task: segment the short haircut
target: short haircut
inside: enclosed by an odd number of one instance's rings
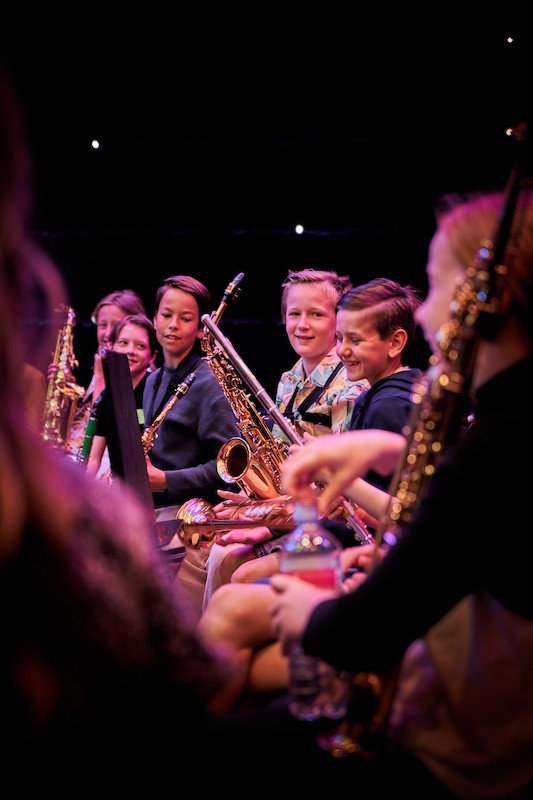
[[[199,312],[199,328],[201,325],[201,319],[204,314],[211,312],[211,296],[209,291],[205,285],[191,276],[183,275],[178,275],[166,278],[156,292],[155,301],[155,314],[158,310],[164,293],[170,288],[176,288],[193,296],[198,304]]]
[[[282,282],[281,315],[284,323],[286,319],[287,301],[288,290],[295,285],[317,283],[322,284],[326,293],[330,296],[334,308],[341,297],[352,285],[351,280],[348,275],[340,276],[333,270],[306,268],[298,271],[290,270],[286,279]]]
[[[372,314],[375,328],[382,340],[390,336],[400,328],[406,331],[408,337],[404,351],[405,353],[413,342],[417,325],[414,314],[416,310],[422,301],[418,291],[409,285],[403,286],[392,280],[385,278],[378,278],[359,286],[350,289],[342,296],[337,304],[336,312],[343,310],[352,311],[369,310]]]

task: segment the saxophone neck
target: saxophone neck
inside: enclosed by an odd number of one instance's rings
[[[179,384],[173,392],[170,398],[158,416],[153,421],[150,426],[146,428],[142,435],[141,440],[145,456],[152,447],[157,437],[157,430],[166,418],[175,404],[188,390],[196,377],[196,373],[192,372]]]
[[[225,290],[221,301],[217,309],[213,312],[212,317],[213,320],[217,325],[229,302],[237,297],[240,292],[240,288],[239,286],[240,282],[244,277],[244,273],[242,272],[235,276],[233,280],[228,284]]]

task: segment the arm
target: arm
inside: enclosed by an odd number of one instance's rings
[[[377,522],[387,513],[391,497],[390,494],[360,478],[356,478],[347,488],[345,495],[358,506],[358,512],[363,522],[375,527]],[[374,518],[369,520],[367,516]],[[361,510],[367,513],[360,513]]]
[[[218,488],[239,488],[225,484],[217,471],[217,458],[221,447],[231,438],[240,435],[233,412],[219,385],[207,364],[200,360],[195,364],[196,378],[189,390],[172,408],[160,427],[153,446],[149,451],[147,465],[151,491],[168,490],[167,502],[181,502],[187,498],[199,496],[213,503],[215,496]],[[145,387],[144,396],[145,414],[149,409],[149,400],[154,387],[151,375]]]
[[[92,442],[91,449],[86,469],[87,473],[95,476],[99,470],[104,452],[106,447],[106,441],[105,436],[95,435]]]
[[[384,509],[383,503],[387,495],[379,490],[371,491],[373,487],[360,480],[356,480],[371,469],[383,475],[393,472],[405,450],[405,439],[402,435],[380,430],[359,430],[336,435],[325,436],[309,441],[305,447],[294,448],[283,466],[283,480],[285,492],[296,498],[300,495],[302,489],[314,481],[326,484],[318,499],[319,511],[325,515],[336,497],[344,495],[361,505],[374,516],[380,517]],[[370,508],[368,502],[373,495],[373,503],[378,502]],[[360,501],[365,498],[365,505]]]

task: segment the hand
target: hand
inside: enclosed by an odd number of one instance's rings
[[[93,372],[93,386],[92,391],[94,399],[98,398],[105,387],[105,380],[101,352],[100,347],[96,352],[94,357]]]
[[[342,593],[347,594],[355,590],[366,580],[367,576],[364,572],[356,572],[352,575],[351,575],[344,579],[341,589]]]
[[[344,492],[355,479],[365,474],[368,470],[373,469],[384,476],[393,471],[405,450],[405,439],[402,435],[386,431],[369,429],[328,435],[315,438],[303,447],[295,449],[284,462],[282,469],[284,490],[295,499],[299,499],[313,482],[326,485],[318,496],[318,509],[321,514],[327,515],[336,497],[350,493]]]
[[[244,491],[237,493],[225,490],[216,490],[219,497],[223,498],[223,502],[219,503],[212,508],[212,512],[215,517],[220,520],[229,519],[234,519],[239,510],[240,503],[244,507],[248,500],[248,498]]]
[[[341,569],[344,574],[346,572],[353,567],[362,572],[368,573],[374,567],[375,563],[381,561],[386,552],[374,544],[365,544],[346,548],[341,551],[340,558]]]
[[[295,443],[290,444],[288,448],[288,455],[295,452],[306,444],[311,441],[316,437],[311,434],[307,431],[303,431],[302,434],[303,444]]]
[[[361,506],[357,506],[357,515],[361,522],[368,527],[378,529],[380,524],[380,520],[373,516],[362,508]]]
[[[164,471],[153,466],[148,456],[146,454],[145,459],[150,488],[152,492],[159,491],[164,491],[167,487],[166,476]]]
[[[327,518],[331,520],[336,520],[343,516],[344,508],[342,502],[342,498],[336,497],[330,507],[329,514],[328,512]]]
[[[217,537],[217,543],[223,546],[233,543],[256,544],[271,540],[274,537],[268,527],[264,526],[257,526],[259,527],[234,529],[222,534]]]
[[[271,606],[272,629],[274,634],[280,641],[283,653],[287,656],[292,643],[301,639],[314,608],[323,601],[337,596],[336,592],[319,588],[298,578],[279,573],[272,576],[270,580],[270,585],[277,594]]]
[[[292,516],[293,510],[289,497],[285,496],[264,500],[253,500],[244,494],[237,494],[218,489],[219,496],[227,498],[216,506],[212,509],[217,519],[238,522],[245,522],[250,524],[250,528],[255,527],[259,528],[263,522],[281,531],[290,531],[295,527]],[[239,538],[234,541],[249,543],[268,540],[272,538],[270,534],[265,538],[263,533],[260,539],[253,538]],[[258,523],[254,527],[253,523]]]

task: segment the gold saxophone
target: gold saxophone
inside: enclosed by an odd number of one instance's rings
[[[234,437],[224,444],[220,450],[217,461],[217,469],[221,477],[228,483],[236,482],[252,500],[262,500],[279,497],[282,493],[281,469],[287,450],[285,442],[273,436],[264,418],[253,402],[241,379],[245,375],[250,382],[253,377],[242,361],[237,355],[229,341],[222,334],[213,317],[205,314],[202,318],[205,328],[202,345],[207,355],[206,360],[229,401],[243,437]],[[284,426],[291,425],[291,435],[301,439],[290,422],[283,417]]]
[[[65,321],[58,334],[53,361],[57,368],[54,375],[48,382],[41,432],[42,438],[56,448],[64,450],[69,435],[78,399],[84,396],[85,389],[75,383],[72,370],[79,365],[73,351],[73,329],[75,325],[75,314],[72,307],[63,305],[55,310],[59,313],[65,312],[66,316]]]
[[[185,395],[196,376],[193,371],[177,386],[169,400],[161,412],[153,421],[150,426],[145,429],[141,438],[144,454],[146,455],[153,446],[158,434],[158,430],[160,426],[165,419],[172,408],[179,399]]]
[[[220,449],[217,467],[220,475],[228,482],[236,481],[251,499],[247,509],[243,506],[240,511],[245,516],[254,516],[256,525],[272,524],[271,520],[261,520],[253,502],[258,500],[260,508],[268,508],[264,501],[274,498],[278,500],[268,510],[279,517],[282,491],[282,465],[288,454],[288,448],[285,442],[274,436],[252,399],[251,392],[284,433],[291,444],[304,445],[305,441],[291,421],[282,414],[275,402],[267,393],[210,316],[205,315],[201,318],[211,335],[205,336],[208,360],[232,407],[244,438],[232,438]],[[357,515],[354,505],[343,497],[341,511],[344,520],[354,533],[355,539],[361,543],[372,543],[373,538]],[[291,499],[285,495],[285,506]],[[230,527],[237,527],[234,522]]]
[[[503,259],[520,187],[520,164],[518,160],[513,166],[506,188],[501,220],[493,239],[484,239],[462,283],[456,288],[450,307],[450,318],[438,331],[439,356],[431,356],[427,370],[413,388],[413,411],[409,426],[405,453],[392,480],[392,501],[376,533],[376,543],[388,547],[401,535],[402,528],[411,518],[425,493],[439,461],[448,446],[454,443],[467,427],[472,378],[482,331],[489,339],[500,324],[501,292],[507,269]],[[395,695],[401,665],[397,664],[386,674],[360,673],[354,676],[352,698],[347,716],[334,734],[321,736],[318,744],[339,759],[353,754],[368,760],[378,755],[387,738],[387,727]]]
[[[244,276],[241,272],[227,287],[219,308],[211,315],[203,315],[204,332],[201,343],[206,359],[234,412],[242,437],[233,437],[220,448],[217,458],[217,471],[226,483],[236,483],[247,495],[248,501],[225,501],[225,506],[234,506],[234,512],[240,514],[241,520],[219,519],[213,516],[211,505],[200,498],[193,498],[180,506],[176,518],[184,520],[179,536],[194,547],[207,548],[214,542],[216,533],[236,528],[245,528],[269,525],[273,527],[287,522],[286,509],[292,498],[282,494],[282,465],[288,454],[288,444],[273,435],[264,417],[251,398],[251,392],[292,443],[301,445],[305,443],[292,422],[285,417],[237,353],[231,343],[222,333],[217,324],[229,300],[236,295],[238,284]],[[342,515],[360,543],[372,542],[373,538],[357,515],[355,508],[347,499],[342,500]]]

